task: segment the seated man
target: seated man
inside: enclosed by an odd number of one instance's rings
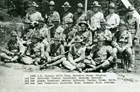
[[[66,23],[65,21],[66,25],[66,28],[63,33],[64,46],[67,46],[72,44],[69,44],[75,36],[77,31],[74,27],[73,29],[74,24],[72,19],[70,18],[66,19]]]
[[[105,39],[105,44],[108,45],[110,45],[112,40],[112,35],[111,31],[110,31],[106,28],[106,24],[107,25],[105,20],[101,20],[100,22],[101,28],[94,32],[94,35],[93,40],[94,38],[93,43],[96,44],[97,43],[97,39],[98,35],[100,35],[104,37],[105,37],[106,41]]]
[[[113,38],[112,44],[114,47],[113,51],[114,51],[116,57],[117,59],[117,53],[124,53],[120,55],[124,55],[127,56],[127,59],[129,63],[128,64],[127,69],[128,67],[127,71],[130,72],[131,72],[132,68],[133,59],[132,58],[132,48],[131,50],[132,44],[132,40],[131,33],[127,31],[127,29],[125,24],[126,23],[122,21],[120,24],[119,31],[115,33],[114,37]]]
[[[55,66],[60,64],[64,61],[66,61],[65,55],[66,53],[63,46],[60,41],[61,41],[60,38],[55,37],[54,40],[54,44],[53,42],[50,46],[50,51],[46,54],[45,54],[47,58],[47,62],[41,66],[41,70],[42,69],[46,67]]]
[[[44,62],[40,61],[45,58],[45,54],[44,56],[45,52],[45,44],[42,43],[42,38],[40,36],[36,35],[34,35],[33,37],[32,35],[31,44],[28,45],[27,48],[25,55],[31,57],[33,61],[34,64],[37,65],[41,64]],[[26,63],[26,61],[22,61],[25,63]]]
[[[15,60],[19,59],[21,53],[20,52],[20,46],[17,40],[17,33],[14,31],[12,31],[11,36],[11,38],[8,42],[6,48],[2,49],[1,50],[0,56],[3,60],[4,58],[5,63],[6,61],[10,62],[17,61]]]
[[[91,46],[92,44],[92,32],[87,28],[89,27],[86,21],[81,21],[79,24],[79,25],[81,28],[81,30],[78,30],[76,33],[76,38],[78,36],[83,40],[83,44],[86,46]],[[74,37],[73,41],[75,39]]]
[[[112,62],[114,57],[113,52],[113,50],[111,46],[106,46],[105,43],[105,38],[102,36],[98,36],[98,40],[96,45],[91,48],[91,52],[90,56],[92,57],[93,61],[89,60],[88,62],[88,66],[87,67],[84,71],[86,72],[90,72],[97,71],[103,72],[107,71],[108,68],[109,70],[109,66],[110,66]],[[87,59],[85,63],[84,61],[85,65],[87,63]]]
[[[72,71],[75,70],[79,70],[77,71],[82,72],[82,69],[85,67],[83,62],[85,58],[85,47],[82,46],[82,41],[84,41],[79,38],[81,37],[76,37],[73,43],[74,43],[70,48],[67,58],[67,61],[64,61],[63,64],[66,68]]]

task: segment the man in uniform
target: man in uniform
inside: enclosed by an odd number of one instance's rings
[[[57,17],[59,20],[59,24],[60,22],[60,16],[58,12],[54,10],[56,9],[54,9],[55,7],[55,2],[54,1],[50,1],[49,4],[49,13],[44,16],[47,18],[48,25],[51,25],[54,18],[55,17]]]
[[[28,9],[28,13],[26,15],[24,22],[27,23],[31,23],[35,21],[38,21],[36,22],[40,21],[44,21],[44,20],[40,12],[37,11],[36,8],[39,7],[34,1],[29,7]]]
[[[109,12],[110,12],[108,16],[106,17],[107,23],[107,28],[109,28],[113,35],[117,30],[117,28],[120,22],[120,18],[118,14],[115,13],[115,4],[114,3],[110,3],[109,8]]]
[[[76,14],[75,12],[73,16],[74,24],[79,24],[81,20],[82,21],[87,21],[86,17],[86,13],[85,15],[83,8],[84,10],[84,7],[82,3],[78,3],[77,6],[77,10]]]
[[[99,35],[104,37],[106,39],[105,42],[106,45],[110,45],[112,40],[112,34],[106,27],[107,24],[105,20],[104,19],[100,21],[101,28],[95,31],[94,34],[93,40],[93,44],[96,44],[98,40],[98,37]]]
[[[48,53],[47,55],[46,53],[47,57],[46,55],[47,59],[47,62],[43,65],[40,67],[43,68],[53,66],[59,65],[62,64],[63,61],[66,61],[65,54],[66,54],[65,51],[64,47],[61,43],[61,42],[60,38],[55,37],[53,40],[54,40],[54,44],[53,42],[50,46],[50,51]]]
[[[63,36],[64,46],[70,46],[71,44],[72,39],[75,37],[77,31],[74,27],[73,29],[74,24],[72,19],[71,18],[67,18],[69,19],[66,19],[66,28],[63,33]]]
[[[110,68],[109,67],[112,63],[114,57],[113,50],[111,46],[107,46],[103,43],[105,43],[105,38],[102,36],[98,36],[98,40],[97,45],[93,46],[91,50],[91,55],[93,60],[91,64],[92,65],[88,64],[89,65],[91,66],[88,66],[88,68],[83,71],[88,72],[98,71],[103,72],[108,71],[106,70]],[[87,62],[86,60],[85,65]],[[93,62],[94,60],[94,64]]]
[[[55,17],[52,22],[53,22],[54,25],[53,26],[49,31],[50,39],[56,38],[54,37],[60,38],[61,41],[63,38],[63,34],[64,28],[60,25],[59,20],[59,18],[57,17]]]
[[[104,20],[104,16],[103,13],[99,11],[99,8],[101,8],[101,5],[99,5],[98,1],[94,1],[92,5],[92,11],[90,15],[88,14],[87,13],[88,20],[92,30],[94,31],[101,27],[100,24],[100,22],[103,18]]]
[[[11,38],[8,42],[6,48],[2,48],[1,51],[0,56],[3,60],[4,58],[5,63],[7,61],[8,62],[12,62],[18,60],[16,59],[20,59],[19,58],[22,53],[21,51],[20,53],[20,49],[21,49],[19,44],[17,40],[17,33],[14,31],[12,31],[11,34]]]
[[[31,43],[32,42],[27,48],[26,54],[24,54],[32,58],[34,64],[37,65],[44,63],[40,60],[45,59],[46,59],[45,54],[45,44],[42,43],[43,38],[42,40],[41,36],[37,35],[39,34],[34,34],[31,39]],[[23,61],[24,63],[27,61]]]
[[[128,30],[131,34],[133,42],[131,43],[133,43],[132,47],[133,55],[133,61],[134,61],[132,66],[134,66],[135,60],[135,49],[136,47],[139,43],[139,36],[140,30],[139,26],[140,28],[139,19],[133,16],[134,12],[134,10],[135,10],[133,6],[129,6],[127,10],[128,12],[127,16],[126,17],[126,21],[124,21],[128,24],[127,25]]]
[[[115,33],[115,34],[113,38],[112,44],[114,47],[113,52],[114,50],[115,55],[115,59],[117,57],[117,53],[122,53],[120,54],[127,57],[125,59],[124,57],[122,58],[128,62],[125,62],[125,66],[127,64],[126,68],[128,68],[127,71],[130,72],[132,71],[132,66],[133,62],[132,51],[131,46],[132,48],[132,40],[131,33],[127,30],[126,25],[124,21],[121,21],[119,31]]]
[[[61,6],[64,8],[64,14],[62,16],[62,24],[65,25],[65,22],[67,18],[69,18],[73,19],[73,15],[69,10],[69,8],[71,8],[70,4],[68,3],[70,2],[65,2],[64,5]]]
[[[91,46],[92,44],[92,33],[89,29],[88,30],[89,26],[86,21],[81,21],[79,24],[79,25],[81,28],[81,30],[78,30],[76,34],[76,36],[78,36],[83,40],[83,44],[86,46]]]
[[[82,39],[80,37],[76,37],[73,43],[75,43],[70,47],[69,52],[67,57],[67,61],[64,61],[63,64],[66,68],[72,71],[75,70],[79,70],[77,71],[82,72],[82,70],[85,66],[83,62],[85,58],[85,47],[82,46]]]

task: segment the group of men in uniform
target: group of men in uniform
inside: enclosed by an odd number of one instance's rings
[[[49,5],[49,11],[43,18],[40,12],[38,12],[36,8],[39,7],[34,1],[30,6],[29,4],[28,12],[25,17],[24,22],[27,28],[24,29],[21,33],[14,31],[12,31],[10,40],[7,44],[6,48],[1,50],[2,51],[0,55],[2,59],[6,62],[18,62],[26,64],[30,64],[39,65],[41,69],[47,68],[52,66],[56,66],[67,69],[71,71],[76,70],[80,72],[106,72],[110,68],[115,68],[117,65],[117,60],[120,55],[124,57],[120,59],[124,62],[123,64],[125,69],[129,72],[131,72],[134,66],[135,56],[134,50],[135,46],[138,42],[139,27],[139,23],[138,19],[133,16],[134,8],[130,6],[127,10],[128,14],[126,16],[126,20],[120,19],[119,15],[115,13],[116,7],[114,3],[110,3],[109,8],[109,15],[105,17],[103,13],[100,11],[101,5],[95,0],[92,5],[90,10],[88,10],[85,14],[84,10],[84,6],[81,2],[77,4],[77,12],[73,14],[70,11],[71,6],[70,6],[69,2],[65,2],[63,6],[64,10],[62,17],[55,9],[55,2],[50,0]]]

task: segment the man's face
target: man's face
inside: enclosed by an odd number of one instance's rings
[[[54,6],[49,6],[50,11],[54,10]]]
[[[67,23],[66,26],[68,28],[72,28],[73,24],[74,23]]]
[[[85,24],[81,24],[81,30],[84,31],[88,28],[87,27]]]
[[[129,16],[133,16],[134,11],[133,13],[133,11],[129,11],[128,14]]]
[[[35,7],[29,7],[28,9],[28,13],[31,13],[37,10],[36,9]]]
[[[75,46],[77,48],[81,46],[81,43],[77,42],[76,41]]]
[[[99,8],[98,10],[98,7],[94,7],[91,9],[95,12],[98,12]]]
[[[58,26],[59,25],[59,21],[55,21],[53,22],[54,26]]]
[[[66,12],[70,9],[68,7],[64,7],[64,12]]]
[[[39,41],[38,40],[34,38],[33,40],[32,38],[32,43],[35,44]]]
[[[77,12],[80,13],[82,13],[82,8],[77,8]]]
[[[54,40],[55,45],[58,45],[59,43],[59,41],[58,40]]]
[[[109,10],[110,13],[114,13],[115,11],[115,9],[111,8]]]
[[[122,26],[119,27],[120,31],[122,31],[126,30],[126,27],[122,25]]]
[[[105,31],[104,30],[106,29],[106,25],[105,24],[101,24],[101,30]]]

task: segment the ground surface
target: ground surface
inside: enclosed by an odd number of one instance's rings
[[[65,72],[69,73],[70,72],[64,69],[57,68],[44,70],[40,71],[39,68],[39,67],[31,65],[26,65],[26,66],[21,64],[13,63],[8,63],[4,64],[3,62],[0,62],[0,92],[53,92],[57,92],[55,88],[54,90],[54,87],[58,89],[58,87],[61,92],[68,90],[65,92],[75,92],[74,90],[75,89],[76,90],[79,92],[80,92],[81,89],[81,92],[86,91],[92,88],[92,90],[97,90],[100,92],[103,92],[103,87],[105,87],[104,90],[104,92],[136,92],[140,92],[140,88],[139,90],[140,84],[140,68],[135,71],[134,71],[131,73],[126,73],[126,71],[122,69],[117,70],[119,71],[114,71],[118,76],[118,83],[114,85],[99,86],[95,86],[93,89],[93,85],[88,86],[84,87],[80,86],[79,87],[71,86],[66,86],[62,87],[56,86],[38,87],[34,87],[32,86],[28,87],[24,85],[23,84],[23,78],[24,74],[28,73],[32,72],[31,73],[35,72],[40,73],[40,72],[45,73],[50,73],[54,72],[61,73]],[[72,90],[70,91],[69,88],[70,88]],[[71,87],[74,88],[74,89],[72,89],[71,88]],[[98,91],[94,91],[96,92]]]

